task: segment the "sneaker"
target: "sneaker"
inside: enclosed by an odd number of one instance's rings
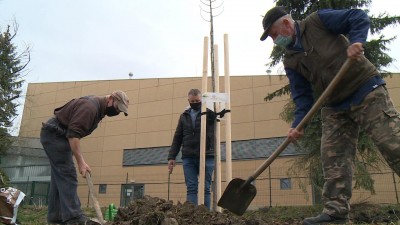
[[[101,224],[90,219],[83,215],[84,216],[79,216],[81,217],[71,219],[65,222],[64,224],[69,225],[101,225]]]
[[[328,215],[328,214],[323,213],[315,217],[313,217],[305,218],[303,221],[303,225],[313,225],[330,224],[344,224],[348,222],[348,216],[344,217],[345,218],[340,218]]]

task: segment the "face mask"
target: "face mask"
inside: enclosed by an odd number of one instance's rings
[[[191,108],[194,110],[199,110],[201,107],[201,102],[196,102],[198,103],[190,103]]]
[[[106,106],[106,115],[110,117],[118,115],[120,112],[119,112],[115,109],[116,108],[112,106],[108,106],[107,108]]]
[[[293,40],[291,36],[287,36],[279,35],[275,38],[274,43],[277,45],[285,48],[290,44],[291,44]]]

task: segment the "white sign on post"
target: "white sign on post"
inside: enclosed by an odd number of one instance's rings
[[[220,107],[221,109],[225,108],[225,104],[228,100],[228,95],[229,94],[225,93],[207,92],[202,95],[202,102],[206,104],[208,109],[214,109],[214,107],[213,103],[221,103]]]

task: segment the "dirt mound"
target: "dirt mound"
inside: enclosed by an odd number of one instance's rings
[[[144,198],[132,201],[127,208],[119,208],[116,216],[114,222],[108,222],[107,225],[293,225],[302,224],[302,220],[306,217],[315,216],[322,210],[321,208],[299,207],[285,207],[287,206],[277,207],[261,208],[255,211],[248,211],[242,216],[238,216],[228,211],[220,213],[216,212],[211,212],[203,205],[197,206],[189,202],[182,203],[178,202],[175,206],[171,201],[155,197],[145,196]],[[383,223],[388,224],[400,222],[400,207],[396,206],[386,206],[370,204],[365,203],[353,204],[350,213],[350,219],[352,223],[359,224],[374,224]]]
[[[352,221],[359,223],[375,224],[379,223],[394,224],[397,220],[397,224],[399,224],[400,220],[399,218],[400,214],[399,210],[389,206],[384,207],[368,203],[361,203],[357,204],[353,204],[351,207],[350,217],[352,218]]]
[[[248,219],[241,217],[239,217],[229,212],[217,213],[219,212],[210,212],[204,205],[197,206],[189,202],[181,203],[179,202],[175,205],[170,201],[155,197],[146,196],[142,199],[139,199],[131,202],[129,206],[125,208],[120,208],[114,220],[113,225],[190,225],[205,225],[203,224],[212,225],[263,225],[263,222],[256,219]]]

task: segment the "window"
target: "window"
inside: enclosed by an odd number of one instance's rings
[[[107,189],[107,184],[99,184],[99,194],[105,194]]]
[[[280,189],[283,190],[287,190],[291,189],[291,178],[283,178],[281,179],[280,180]]]
[[[135,184],[134,186],[133,199],[139,199],[144,197],[144,184]]]

